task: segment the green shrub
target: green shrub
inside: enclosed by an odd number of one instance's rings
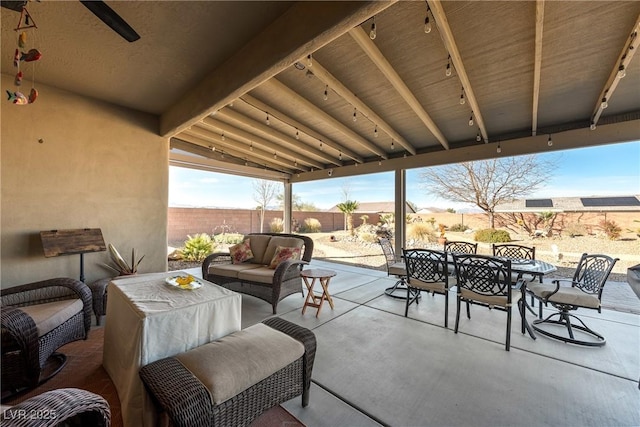
[[[188,239],[185,241],[184,246],[180,251],[184,260],[191,261],[203,261],[206,257],[214,251],[216,245],[210,235],[204,233],[194,235],[193,237],[188,235]]]
[[[455,232],[463,232],[469,229],[469,227],[463,224],[459,223],[453,225],[448,228],[448,231]]]
[[[600,227],[603,231],[607,237],[607,238],[611,240],[615,240],[619,238],[622,230],[615,221],[609,220],[604,220],[599,223]]]
[[[218,234],[213,237],[215,243],[222,245],[232,245],[240,243],[244,240],[244,235],[237,233],[221,233],[223,234]]]
[[[270,232],[277,233],[282,233],[284,230],[284,221],[280,218],[275,218],[271,221],[270,226]]]
[[[406,234],[408,239],[424,241],[429,242],[435,242],[437,238],[435,230],[434,231],[433,226],[427,223],[412,223],[407,226]]]
[[[303,220],[303,224],[301,225],[300,230],[303,233],[315,233],[320,232],[322,227],[320,222],[318,219],[314,218],[307,218]]]
[[[476,232],[474,236],[475,241],[479,242],[490,243],[503,243],[510,242],[511,238],[508,232],[504,230],[488,229],[483,229]]]

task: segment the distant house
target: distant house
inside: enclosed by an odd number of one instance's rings
[[[388,201],[386,202],[358,202],[358,209],[353,213],[358,214],[380,214],[395,213],[395,205],[393,201]],[[406,203],[406,214],[417,212],[411,207],[409,203]],[[340,209],[335,205],[327,211],[331,212],[340,212]]]
[[[640,195],[633,195],[629,196],[605,196],[575,197],[542,198],[536,199],[519,199],[512,202],[498,205],[495,210],[496,213],[523,212],[601,212],[640,212]]]

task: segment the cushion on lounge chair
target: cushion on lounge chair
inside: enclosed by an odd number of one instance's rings
[[[586,293],[577,287],[561,286],[556,294],[554,294],[553,299],[554,303],[568,304],[597,309],[600,305],[600,301],[596,295]],[[556,286],[547,284],[529,284],[527,287],[529,291],[539,298],[546,298],[555,290]]]
[[[80,299],[71,299],[20,307],[18,308],[25,312],[34,320],[38,333],[39,337],[43,336],[55,328],[59,326],[83,310],[83,301]]]

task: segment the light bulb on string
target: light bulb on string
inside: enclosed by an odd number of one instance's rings
[[[591,122],[590,126],[590,130],[596,130],[596,124],[595,122]]]
[[[501,148],[500,142],[499,141],[497,148],[497,153],[501,153],[502,149]]]
[[[476,137],[476,141],[479,142],[481,141],[481,137],[480,130],[478,130]]]
[[[551,134],[549,134],[547,144],[548,146],[552,146],[553,144],[553,143],[552,139]]]
[[[319,147],[322,152],[323,150],[323,144],[321,140],[320,142],[320,146]]]
[[[249,149],[251,150],[249,151],[253,151],[253,144],[251,141],[250,145]]]
[[[297,159],[294,159],[294,167],[297,167],[298,165]]]
[[[299,140],[299,132],[297,128],[296,127],[296,131],[295,136],[296,140]]]
[[[221,140],[224,141],[225,141],[226,138],[225,137],[224,131],[221,135]]]
[[[432,31],[432,27],[430,21],[428,13],[429,13],[429,9],[428,8],[424,23],[424,31],[427,35],[428,34]]]
[[[323,98],[325,101],[328,100],[328,85],[326,85],[325,88]]]
[[[277,159],[277,152],[274,152],[273,158],[276,159]]]
[[[342,161],[342,154],[343,153],[339,152],[339,160]]]
[[[268,112],[266,118],[266,123],[269,127],[271,123],[270,122],[270,118]]]
[[[313,65],[312,56],[312,54],[309,54],[307,57],[307,66],[310,67]]]
[[[606,109],[608,106],[607,98],[605,97],[602,98],[601,107],[602,109]]]
[[[626,76],[626,72],[625,67],[624,65],[620,65],[619,68],[617,75],[618,78],[621,79],[625,77]]]
[[[449,77],[450,76],[452,75],[451,64],[450,60],[451,58],[449,54],[448,58],[445,72],[445,76]]]
[[[222,151],[221,154],[221,159],[224,159],[225,157],[224,151]]]
[[[391,143],[391,150],[394,150],[395,148],[394,141],[392,138]]]
[[[356,122],[357,120],[357,110],[358,109],[354,108],[353,117],[353,122]]]
[[[375,40],[375,39],[377,35],[375,20],[375,16],[374,15],[373,20],[370,32],[369,31],[369,36],[371,40]]]
[[[374,129],[374,137],[376,137],[377,139],[378,135],[378,131],[377,124]]]
[[[464,94],[464,86],[461,90],[460,100],[459,101],[460,105],[464,105],[466,102]]]
[[[473,126],[474,125],[473,114],[470,116],[469,123],[468,121],[469,126]]]
[[[378,161],[378,162],[379,167],[382,163],[382,160],[381,159]]]

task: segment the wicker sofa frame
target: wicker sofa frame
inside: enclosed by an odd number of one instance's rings
[[[231,258],[229,253],[214,253],[205,258],[202,265],[202,278],[234,291],[254,296],[272,304],[273,314],[277,314],[277,304],[284,298],[295,293],[302,293],[302,281],[300,273],[303,267],[311,261],[314,244],[312,239],[304,235],[280,233],[252,233],[247,235],[249,237],[253,235],[265,235],[297,238],[304,241],[304,251],[300,260],[288,260],[281,263],[274,271],[272,284],[248,281],[239,281],[238,278],[209,273],[209,266],[216,263],[223,264],[231,264]]]
[[[102,427],[109,427],[111,423],[111,416],[109,404],[103,397],[89,391],[75,388],[64,388],[45,392],[5,409],[0,416],[2,427],[51,427],[63,425]]]
[[[261,322],[296,339],[304,345],[305,352],[299,359],[235,396],[218,405],[214,404],[205,386],[178,361],[172,357],[159,360],[143,367],[140,371],[140,376],[158,408],[162,408],[168,415],[171,425],[179,427],[219,426],[239,427],[246,426],[268,409],[302,394],[302,407],[308,406],[311,378],[316,350],[316,337],[310,330],[280,318],[274,317]]]
[[[56,374],[64,365],[66,358],[55,351],[70,342],[87,338],[91,324],[92,297],[90,289],[81,281],[69,278],[55,278],[0,290],[1,312],[1,322],[2,384],[3,398],[6,391],[13,394],[24,388],[32,388]],[[38,331],[32,318],[19,308],[21,307],[75,298],[82,299],[84,309],[39,338]],[[42,377],[43,368],[51,356],[57,357],[59,364],[58,368],[46,377]]]

